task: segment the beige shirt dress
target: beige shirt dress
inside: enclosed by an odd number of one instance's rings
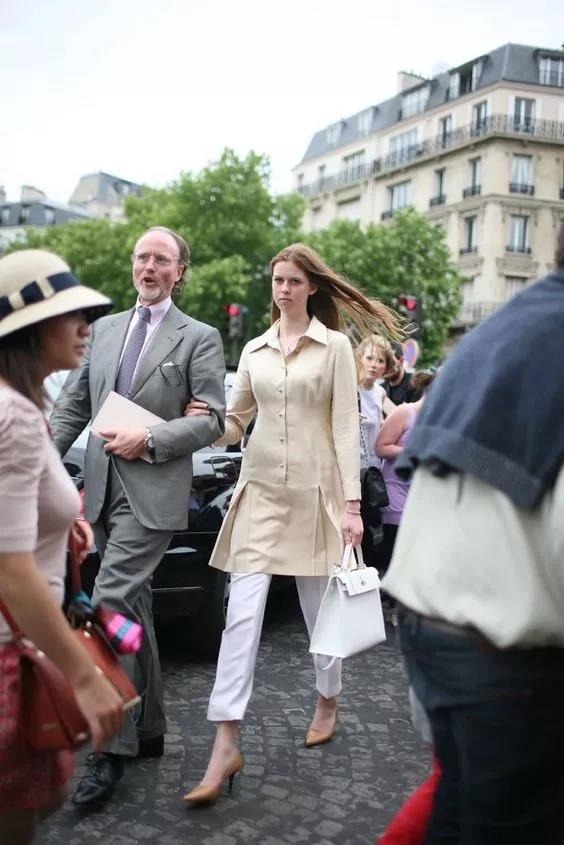
[[[278,340],[279,323],[248,343],[243,350],[227,413],[225,434],[215,445],[229,445],[240,441],[252,419],[256,416],[256,422],[244,454],[240,477],[210,560],[210,566],[229,572],[311,576],[328,575],[341,557],[343,548],[341,525],[346,500],[360,500],[360,454],[356,372],[350,340],[342,333],[328,329],[314,316],[308,329],[291,354],[284,359]]]

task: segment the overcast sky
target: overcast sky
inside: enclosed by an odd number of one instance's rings
[[[396,93],[396,72],[404,68],[429,76],[440,62],[453,66],[510,41],[555,48],[564,41],[564,0],[401,0],[278,0],[83,0],[0,0],[0,181],[12,201],[19,197],[20,184],[31,184],[45,191],[53,199],[66,202],[80,176],[100,169],[136,182],[162,186],[185,170],[197,170],[216,158],[226,145],[243,154],[252,149],[271,156],[274,191],[289,190],[293,184],[291,168],[300,161],[314,131]]]

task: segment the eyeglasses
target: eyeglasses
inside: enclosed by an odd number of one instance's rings
[[[167,267],[174,261],[178,262],[180,258],[173,258],[159,254],[155,255],[148,253],[133,253],[131,257],[132,261],[144,265],[146,265],[152,258],[158,267]]]

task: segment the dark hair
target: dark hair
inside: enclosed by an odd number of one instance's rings
[[[42,411],[45,407],[45,396],[43,388],[41,342],[39,332],[39,324],[33,324],[0,338],[0,376],[13,388],[24,396]]]
[[[436,376],[436,370],[433,366],[425,370],[416,372],[412,375],[411,384],[412,388],[419,393],[423,394],[434,380]]]
[[[555,255],[556,266],[559,268],[564,268],[564,222],[561,222],[557,238],[556,254]]]
[[[163,226],[155,226],[148,229],[144,234],[151,232],[161,232],[170,235],[176,243],[179,251],[179,261],[183,266],[183,271],[179,279],[176,283],[172,292],[177,293],[183,289],[187,280],[186,275],[190,268],[190,253],[188,244],[182,237],[172,230]]]
[[[396,359],[399,361],[403,361],[404,357],[404,350],[402,344],[396,341],[392,341],[391,344],[392,350]]]
[[[317,292],[308,299],[307,311],[310,317],[315,315],[327,328],[349,334],[351,329],[356,331],[359,340],[371,334],[383,332],[390,337],[399,338],[403,335],[400,319],[395,312],[377,300],[371,300],[353,285],[325,264],[313,249],[301,243],[295,243],[281,250],[270,262],[270,269],[272,274],[276,264],[283,261],[294,262],[306,275],[309,281],[317,286]],[[280,318],[279,307],[272,300],[271,307],[271,324]]]

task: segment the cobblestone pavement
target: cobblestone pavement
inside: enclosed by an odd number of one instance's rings
[[[259,655],[253,695],[241,737],[245,768],[230,796],[226,788],[215,805],[205,808],[186,808],[181,799],[186,789],[197,784],[204,771],[214,731],[205,718],[207,702],[213,682],[215,665],[177,654],[165,643],[163,658],[169,727],[163,759],[133,761],[105,809],[81,817],[68,803],[38,836],[39,845],[133,845],[137,843],[204,845],[284,845],[291,842],[312,845],[360,845],[374,842],[407,793],[426,777],[430,760],[427,749],[411,730],[405,675],[392,628],[387,643],[345,663],[338,730],[332,742],[315,749],[305,749],[303,740],[315,699],[313,675],[305,632],[293,590],[276,597],[268,612]]]

